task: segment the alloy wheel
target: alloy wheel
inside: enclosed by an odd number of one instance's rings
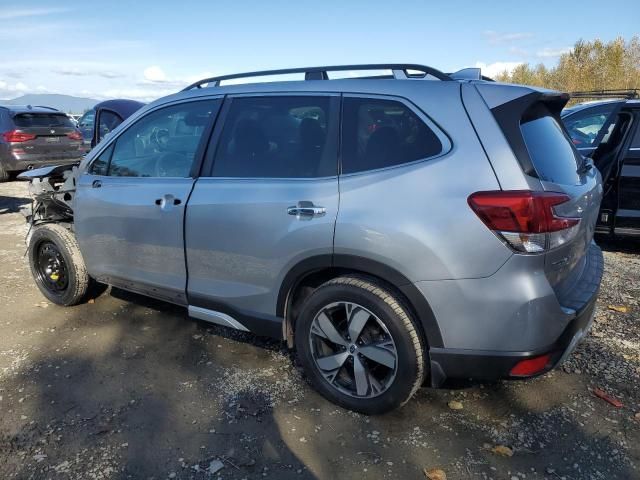
[[[395,342],[386,326],[375,314],[362,306],[351,302],[336,302],[325,306],[316,315],[310,328],[309,339],[313,361],[324,379],[333,387],[345,394],[359,398],[374,398],[385,392],[393,382],[397,371],[397,354]]]

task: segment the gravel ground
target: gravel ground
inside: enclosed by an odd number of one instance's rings
[[[183,309],[110,288],[86,304],[67,309],[48,304],[35,288],[23,255],[25,227],[18,206],[27,203],[25,184],[14,182],[0,185],[0,259],[3,265],[0,295],[0,479],[123,479],[127,478],[322,479],[346,478],[397,479],[441,478],[435,470],[442,469],[448,479],[640,479],[640,243],[605,244],[606,272],[593,331],[561,369],[531,381],[451,385],[439,390],[423,389],[404,408],[384,416],[369,418],[334,407],[312,391],[281,344],[189,319]],[[619,409],[602,397],[623,403]]]

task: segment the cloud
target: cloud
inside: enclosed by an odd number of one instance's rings
[[[491,45],[496,45],[515,42],[531,38],[534,36],[533,33],[527,32],[519,32],[507,33],[499,32],[491,30],[487,30],[482,33],[488,40]]]
[[[39,16],[43,16],[60,13],[67,12],[71,9],[65,8],[2,8],[0,11],[0,20],[8,20],[20,18]]]
[[[166,75],[162,69],[157,66],[150,66],[144,70],[143,74],[144,80],[149,82],[156,83],[167,83],[168,81]]]
[[[19,82],[12,84],[6,82],[0,79],[0,98],[6,99],[10,99],[28,92],[29,88],[25,83]]]
[[[571,47],[557,48],[553,48],[547,47],[537,52],[536,53],[536,57],[541,58],[552,58],[561,56],[561,55],[569,52],[572,50]]]
[[[62,13],[70,11],[68,8],[57,8],[7,8],[0,11],[0,20],[12,20],[17,18],[36,17],[40,17],[46,15],[51,15],[57,13]]]
[[[488,64],[483,62],[477,61],[474,67],[480,68],[483,75],[493,78],[507,70],[510,73],[517,67],[524,62],[496,62]]]
[[[508,50],[511,54],[522,57],[528,57],[529,55],[529,51],[519,47],[515,46],[510,46]]]
[[[122,78],[124,75],[120,73],[109,71],[102,71],[89,69],[73,68],[59,68],[53,70],[53,73],[64,76],[76,76],[81,77],[92,76],[96,76],[108,79]]]

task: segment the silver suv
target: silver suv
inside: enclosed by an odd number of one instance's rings
[[[191,317],[284,340],[294,348],[310,382],[323,395],[341,406],[368,414],[384,413],[407,402],[421,385],[440,386],[446,378],[521,378],[542,374],[562,362],[589,328],[603,269],[602,253],[592,241],[602,190],[599,172],[571,145],[559,117],[568,95],[546,90],[491,82],[470,70],[448,75],[426,66],[397,64],[308,68],[210,78],[140,109],[88,154],[76,171],[53,169],[31,172],[34,205],[28,255],[37,285],[49,300],[65,306],[80,302],[94,280],[185,306]],[[303,81],[227,85],[239,77],[304,74]],[[335,79],[336,72],[385,69],[380,76]]]

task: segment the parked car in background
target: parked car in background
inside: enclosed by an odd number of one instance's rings
[[[72,114],[67,114],[68,117],[73,121],[76,126],[78,125],[78,122],[81,116],[82,115]]]
[[[78,126],[82,134],[85,144],[91,147],[95,146],[102,139],[133,113],[142,107],[144,103],[132,100],[124,99],[114,99],[105,101],[97,104],[93,109],[84,113],[78,122]]]
[[[582,154],[590,158],[603,175],[604,195],[598,219],[596,231],[604,234],[640,237],[640,100],[636,99],[637,91],[629,91],[624,99],[607,99],[582,103],[562,111],[562,119],[575,146]]]
[[[25,105],[27,106],[0,106],[0,181],[7,181],[12,173],[40,167],[49,164],[77,163],[86,151],[82,142],[82,135],[68,116],[64,113],[49,107]]]
[[[448,75],[427,66],[397,64],[306,68],[209,78],[140,109],[93,149],[73,173],[52,169],[28,172],[37,207],[30,215],[29,261],[36,284],[50,301],[62,305],[81,303],[92,279],[185,306],[191,317],[287,341],[296,351],[308,379],[322,395],[341,406],[368,414],[382,413],[404,404],[425,381],[438,387],[448,378],[524,378],[541,374],[560,364],[590,328],[603,269],[603,255],[592,239],[602,193],[600,175],[576,150],[561,125],[560,111],[570,97],[558,92],[482,80],[480,71]],[[305,81],[230,85],[221,84],[239,78],[299,73]],[[329,71],[386,71],[378,77],[330,80]],[[48,188],[60,177],[60,195]]]
[[[79,118],[78,123],[78,128],[79,128],[83,138],[83,140],[86,145],[90,145],[93,137],[93,132],[95,115],[95,111],[96,110],[92,109],[87,111]]]

